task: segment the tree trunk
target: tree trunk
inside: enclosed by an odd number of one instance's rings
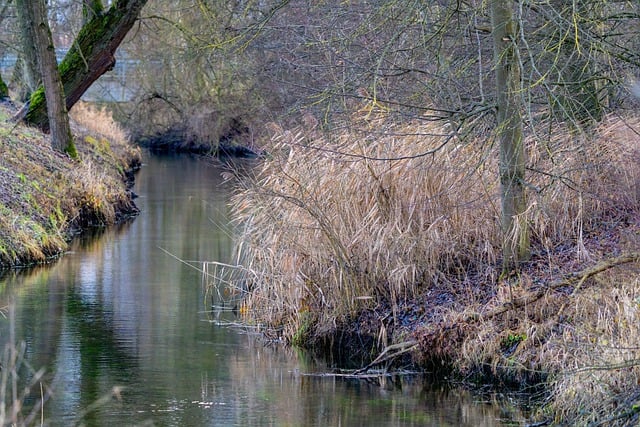
[[[28,9],[30,5],[30,0],[16,0],[16,9],[20,30],[21,51],[19,60],[16,64],[16,69],[20,74],[18,81],[20,88],[19,92],[22,94],[21,99],[28,99],[34,91],[36,91],[41,82],[40,70],[37,57],[35,34],[35,28],[33,24],[32,17]]]
[[[508,0],[491,0],[491,12],[496,70],[497,120],[498,124],[497,132],[500,142],[500,152],[499,171],[501,187],[503,248],[503,270],[510,270],[517,267],[519,262],[529,258],[529,248],[528,225],[524,214],[526,210],[526,202],[524,181],[525,175],[525,155],[523,139],[521,109],[520,65],[516,52],[516,24],[513,19],[511,7],[512,2]]]
[[[140,12],[148,0],[116,0],[106,13],[95,15],[82,27],[71,48],[59,66],[60,74],[66,96],[66,108],[70,109],[81,97],[91,85],[96,80],[115,65],[115,51],[135,22]],[[45,131],[49,127],[43,91],[41,86],[32,96],[30,106],[25,118],[26,121],[39,127]]]
[[[604,109],[600,97],[606,77],[596,68],[597,55],[601,55],[599,49],[595,49],[586,42],[582,43],[582,36],[573,34],[575,28],[558,28],[554,26],[550,40],[558,45],[559,66],[552,71],[557,72],[557,97],[553,99],[552,108],[562,120],[567,120],[579,129],[583,129],[602,120]],[[596,33],[595,27],[597,22],[601,21],[602,5],[598,2],[578,2],[571,0],[555,0],[550,3],[556,13],[562,17],[564,22],[573,24],[585,32],[591,30]]]
[[[70,154],[73,158],[77,156],[74,145],[67,112],[62,84],[58,70],[54,44],[49,26],[45,0],[30,0],[26,2],[27,6],[23,12],[33,24],[33,32],[35,40],[37,62],[40,64],[40,73],[42,77],[46,99],[46,106],[48,111],[51,134],[51,142],[53,149]]]

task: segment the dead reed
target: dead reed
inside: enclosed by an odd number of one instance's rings
[[[241,225],[237,260],[244,266],[245,313],[254,320],[281,331],[284,338],[300,344],[330,333],[361,310],[385,302],[396,315],[413,299],[446,282],[458,299],[454,311],[443,311],[440,324],[455,324],[472,312],[506,304],[546,282],[625,249],[638,249],[638,240],[617,232],[624,226],[638,234],[640,151],[637,142],[640,118],[609,118],[589,136],[572,133],[560,126],[544,135],[531,131],[527,138],[529,205],[526,214],[532,237],[533,263],[517,277],[503,281],[499,276],[500,212],[496,154],[491,138],[460,139],[447,125],[429,123],[393,124],[380,117],[368,117],[351,122],[341,134],[325,135],[313,130],[274,128],[273,138],[265,148],[270,155],[259,174],[233,200],[236,221]],[[466,328],[458,345],[451,341],[458,369],[482,366],[520,380],[551,375],[554,399],[550,411],[558,418],[577,420],[580,412],[603,414],[634,386],[638,375],[635,367],[615,368],[637,360],[638,288],[637,275],[627,268],[601,275],[578,293],[550,293],[531,304]],[[483,278],[474,290],[464,289],[469,277]]]
[[[395,125],[372,119],[355,125],[367,128],[369,132],[346,131],[339,135],[306,134],[300,129],[276,132],[270,146],[265,148],[273,157],[265,163],[259,178],[235,198],[236,219],[245,226],[241,241],[241,253],[252,276],[251,306],[270,323],[275,319],[295,319],[293,331],[299,326],[300,313],[309,311],[327,318],[321,319],[333,324],[334,319],[354,312],[373,299],[384,298],[393,302],[406,300],[438,280],[467,272],[494,268],[499,256],[499,208],[496,154],[490,143],[484,145],[481,140],[461,141],[446,126],[430,123]],[[531,198],[527,214],[537,252],[552,253],[556,245],[568,243],[579,254],[582,233],[593,231],[612,213],[638,205],[637,170],[628,163],[633,148],[618,138],[607,138],[607,128],[595,142],[560,131],[545,138],[529,137]]]
[[[381,298],[394,302],[410,299],[421,288],[453,272],[468,268],[471,260],[483,267],[496,264],[497,227],[495,219],[498,211],[496,181],[484,160],[484,147],[464,143],[438,125],[424,124],[413,128],[386,124],[381,120],[366,126],[385,126],[385,136],[378,138],[349,132],[330,138],[318,135],[311,139],[302,132],[278,132],[267,150],[274,157],[265,164],[259,179],[235,198],[236,218],[245,226],[241,241],[242,260],[251,273],[251,291],[248,306],[264,321],[286,327],[285,336],[292,337],[311,315],[320,331],[330,329],[337,319],[342,319]]]

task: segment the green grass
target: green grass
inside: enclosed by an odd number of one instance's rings
[[[107,225],[115,221],[117,209],[126,209],[132,205],[126,190],[124,171],[139,163],[140,152],[129,145],[123,132],[115,127],[112,119],[102,113],[96,113],[89,107],[84,106],[75,115],[75,128],[83,130],[88,137],[78,137],[79,141],[89,140],[97,143],[80,143],[78,147],[80,162],[62,153],[53,152],[46,137],[33,128],[10,122],[11,113],[0,107],[0,214],[0,235],[4,236],[0,264],[0,268],[45,262],[66,249],[70,226]],[[89,135],[102,122],[108,123],[101,125],[111,133],[106,136],[96,132]],[[115,138],[108,142],[107,137]]]

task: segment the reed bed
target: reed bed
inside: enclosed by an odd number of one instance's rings
[[[331,138],[315,133],[308,135],[300,129],[292,131],[277,130],[267,150],[271,155],[256,180],[235,197],[235,219],[243,225],[240,253],[251,275],[252,305],[261,313],[268,309],[276,317],[288,316],[310,308],[334,314],[345,314],[361,307],[363,301],[380,297],[395,301],[409,298],[429,284],[463,271],[493,268],[499,260],[499,191],[495,150],[490,141],[461,141],[444,126],[432,123],[397,125],[385,123],[381,120],[364,124],[377,132],[366,135],[352,130]],[[541,138],[528,138],[530,190],[528,218],[537,253],[550,253],[559,245],[565,245],[580,253],[580,236],[597,229],[605,219],[638,206],[638,172],[632,163],[638,150],[613,133],[622,124],[612,123],[604,127],[595,142],[560,131]]]
[[[302,132],[278,132],[267,150],[273,157],[265,163],[258,180],[235,198],[235,218],[244,225],[240,253],[251,277],[248,308],[268,323],[285,327],[285,336],[290,338],[312,317],[320,331],[330,329],[335,322],[380,299],[397,302],[412,298],[419,290],[453,271],[469,268],[472,258],[477,266],[490,266],[496,263],[498,199],[494,174],[483,160],[483,147],[463,143],[439,125],[425,124],[412,128],[380,123],[366,124],[385,127],[386,135],[380,139],[347,132],[331,139],[317,134],[312,141]],[[449,139],[445,144],[433,133]]]
[[[426,335],[441,327],[475,318],[468,314],[502,306],[537,289],[553,280],[625,250],[637,250],[639,222],[640,148],[637,143],[640,118],[609,118],[589,136],[576,134],[559,125],[543,135],[530,130],[526,141],[528,154],[528,208],[525,214],[532,238],[532,261],[515,277],[500,277],[500,206],[496,148],[491,137],[460,139],[448,124],[426,123],[393,124],[378,116],[355,120],[339,134],[326,135],[314,130],[273,128],[273,137],[265,149],[270,155],[255,179],[248,181],[232,202],[236,221],[241,225],[237,261],[244,266],[243,286],[247,292],[242,313],[300,345],[331,334],[363,311],[375,307],[390,307],[394,318],[415,300],[425,305],[421,333]],[[458,328],[463,333],[446,343],[442,354],[453,359],[458,370],[481,369],[522,381],[533,378],[550,377],[554,399],[550,409],[557,418],[577,420],[579,412],[606,413],[603,402],[620,402],[611,398],[638,386],[635,366],[614,373],[586,367],[616,366],[637,359],[638,287],[637,270],[618,268],[591,280],[574,294],[565,289],[545,295],[526,307]],[[443,311],[423,296],[444,285],[457,301]],[[427,313],[439,313],[437,322]],[[431,340],[429,350],[437,353]]]

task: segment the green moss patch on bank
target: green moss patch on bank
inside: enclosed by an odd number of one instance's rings
[[[252,322],[258,323],[287,341],[331,351],[345,349],[363,365],[386,351],[389,356],[377,368],[400,362],[477,381],[489,380],[522,388],[543,383],[550,397],[537,416],[554,422],[587,423],[615,417],[621,424],[636,418],[634,398],[638,397],[640,300],[638,253],[640,249],[640,149],[636,143],[640,118],[608,118],[590,135],[581,135],[556,125],[552,134],[527,137],[529,205],[526,214],[531,233],[532,259],[511,277],[501,274],[500,203],[496,147],[490,137],[461,139],[451,126],[431,123],[393,124],[382,115],[372,114],[351,123],[342,134],[329,137],[317,131],[274,129],[274,138],[265,148],[270,156],[255,180],[249,180],[234,200],[235,218],[242,227],[238,257],[243,267],[240,285],[246,295],[241,312]]]
[[[49,135],[44,135],[34,128],[12,122],[10,117],[14,112],[9,104],[3,104],[0,108],[0,268],[23,266],[45,262],[60,255],[67,247],[67,243],[72,235],[88,227],[109,225],[137,212],[127,185],[131,184],[132,171],[140,165],[140,152],[129,145],[125,139],[107,139],[110,135],[101,135],[82,125],[83,116],[77,116],[73,126],[79,155],[79,160],[71,159],[68,155],[51,150]]]

